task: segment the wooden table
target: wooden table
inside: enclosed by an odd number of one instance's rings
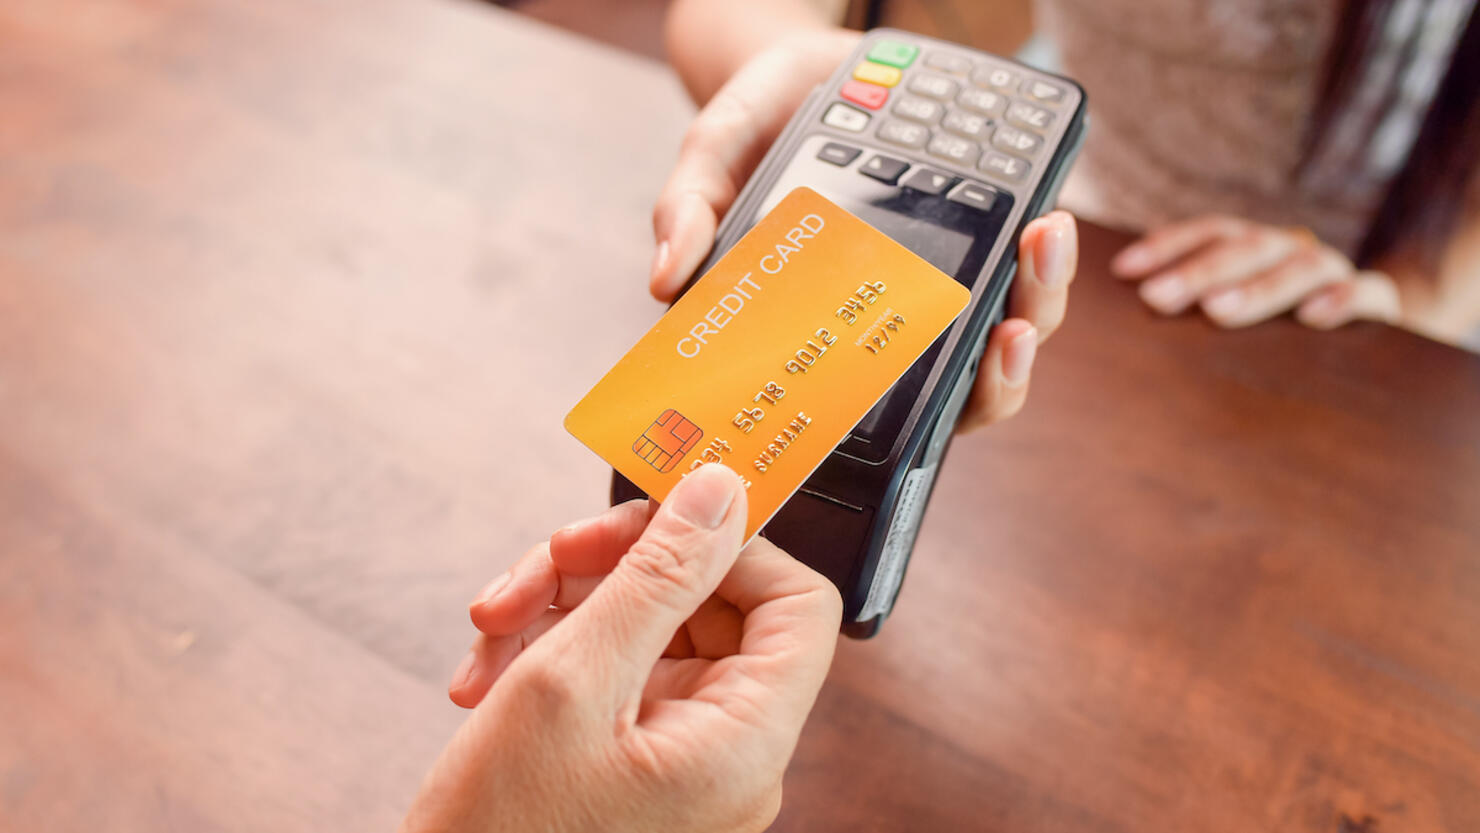
[[[21,0],[0,5],[0,828],[21,831],[359,831],[391,828],[460,713],[445,700],[444,681],[471,638],[464,602],[536,539],[603,504],[606,468],[560,429],[562,413],[660,311],[642,292],[650,248],[648,212],[690,111],[665,69],[471,3],[436,0]],[[1244,831],[1475,831],[1480,818],[1480,359],[1376,325],[1320,336],[1283,321],[1228,335],[1195,318],[1156,322],[1102,268],[1116,237],[1090,229],[1069,323],[1044,352],[1027,412],[953,447],[899,607],[877,640],[844,644],[790,773],[779,830]]]

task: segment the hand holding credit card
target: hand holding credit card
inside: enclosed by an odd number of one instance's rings
[[[747,482],[749,511],[746,538],[756,534],[891,386],[967,306],[970,294],[965,287],[872,227],[803,186],[792,191],[686,292],[566,416],[566,429],[659,502],[686,473],[708,461],[726,464]]]

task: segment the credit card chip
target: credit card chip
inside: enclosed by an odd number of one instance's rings
[[[681,415],[673,408],[664,411],[633,444],[633,450],[639,457],[663,474],[672,471],[687,452],[695,446],[703,435],[698,426]]]

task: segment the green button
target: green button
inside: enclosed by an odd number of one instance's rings
[[[867,56],[868,60],[893,66],[903,69],[908,67],[912,63],[920,50],[916,46],[889,40],[879,40],[871,49]]]

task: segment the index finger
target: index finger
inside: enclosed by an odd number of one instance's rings
[[[774,50],[760,56],[742,69],[697,113],[682,142],[678,162],[659,195],[653,211],[653,228],[658,247],[650,277],[650,291],[660,300],[672,300],[711,248],[719,217],[725,213],[798,102],[787,90],[793,74],[785,54]]]
[[[637,499],[609,509],[600,515],[576,523],[556,532],[549,540],[534,547],[503,575],[492,580],[469,605],[470,619],[479,630],[492,636],[515,634],[526,628],[552,605],[567,609],[575,607],[589,595],[603,575],[611,571],[622,555],[640,535],[653,513],[649,500]]]
[[[653,227],[658,246],[650,277],[650,290],[658,300],[671,301],[711,248],[719,218],[728,208],[776,128],[770,124],[757,124],[758,112],[744,100],[744,90],[734,88],[736,79],[726,86],[697,114],[681,145],[679,160],[658,198],[653,211]]]
[[[836,646],[843,608],[841,598],[830,581],[763,538],[755,538],[743,551],[715,594],[739,609],[744,617],[739,656],[735,657],[744,667],[742,678],[758,684],[761,695],[786,706],[782,717],[795,717],[798,727],[808,712],[826,676]],[[725,692],[722,686],[719,691],[696,693],[696,699],[721,699]]]
[[[657,248],[650,275],[650,290],[657,299],[667,301],[673,299],[712,247],[719,217],[725,213],[770,146],[816,83],[823,80],[856,43],[858,34],[839,30],[810,33],[807,37],[768,49],[744,65],[699,111],[682,141],[678,162],[654,205],[653,224]]]
[[[610,508],[601,514],[563,528],[551,536],[549,543],[550,558],[556,568],[569,575],[588,576],[603,575],[611,571],[630,546],[639,538],[656,511],[658,504],[643,498],[637,498]]]
[[[1157,271],[1197,249],[1213,241],[1238,237],[1250,228],[1247,222],[1238,218],[1221,215],[1208,215],[1165,225],[1152,231],[1141,239],[1122,250],[1113,257],[1110,266],[1111,272],[1120,278],[1140,278]]]

